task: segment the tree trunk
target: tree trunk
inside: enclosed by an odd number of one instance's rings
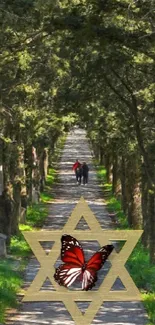
[[[148,248],[149,246],[150,225],[149,223],[150,223],[148,212],[148,186],[147,177],[145,171],[144,166],[142,166],[142,190],[141,188],[142,193],[141,204],[142,208],[143,224],[143,229],[144,231],[142,237],[142,242],[144,246]]]
[[[3,152],[4,144],[3,140],[0,139],[0,196],[2,195],[4,188],[4,176],[3,163],[4,165],[3,158]]]
[[[39,164],[40,178],[40,189],[41,193],[44,189],[44,188],[46,181],[48,170],[48,162],[49,164],[48,157],[48,152],[46,148],[44,148],[40,156]]]
[[[15,184],[14,183],[13,193],[14,203],[13,218],[12,218],[11,233],[13,235],[17,235],[19,232],[19,223],[21,211],[21,184],[20,182]]]
[[[149,212],[150,226],[150,259],[151,263],[154,263],[155,265],[155,196],[154,192],[150,192],[149,195],[149,209],[148,214]]]
[[[102,146],[100,146],[100,162],[99,160],[100,165],[103,165],[103,162],[104,150]]]
[[[15,143],[12,149],[12,164],[13,168],[10,175],[12,184],[13,184],[13,195],[14,205],[12,222],[12,226],[11,233],[14,235],[18,234],[19,230],[19,223],[21,215],[21,197],[22,191],[25,187],[25,178],[24,159],[24,148],[22,143],[20,143],[20,139],[19,138],[19,143]]]
[[[134,228],[135,229],[141,229],[142,225],[141,203],[141,199],[140,180],[140,172],[139,161],[137,158],[137,154],[136,152],[134,153],[128,157],[126,169],[126,173],[127,177],[126,182],[126,187],[128,202],[128,220],[129,226]]]
[[[94,148],[94,153],[95,157],[99,162],[99,147],[97,143],[95,143]]]
[[[3,170],[3,166],[4,165],[0,164],[0,197],[2,195],[4,188],[4,183]]]
[[[49,159],[48,150],[46,147],[45,149],[44,163],[45,177],[45,181],[47,179],[48,171],[49,163]]]
[[[14,203],[13,199],[12,188],[11,184],[4,188],[4,190],[1,199],[1,220],[0,224],[1,232],[5,234],[7,237],[7,238],[6,242],[8,246],[10,244],[11,234],[11,230],[13,215]]]
[[[112,179],[111,174],[111,166],[112,168],[110,160],[110,156],[111,155],[107,154],[105,156],[105,161],[106,175],[107,183],[110,183],[111,181],[111,177]]]
[[[25,151],[25,156],[24,156],[26,168],[25,167],[26,177],[26,191],[28,194],[28,198],[30,203],[32,202],[32,198],[33,182],[33,163],[32,150],[32,146],[28,146]]]
[[[9,184],[10,178],[10,174],[9,169],[10,161],[11,145],[6,143],[3,143],[3,180],[4,188]]]
[[[131,209],[132,211],[132,225],[134,229],[142,229],[142,220],[141,203],[141,193],[139,183],[137,179],[137,183],[135,179],[135,183],[133,189],[133,193]]]
[[[120,175],[121,181],[121,193],[122,191],[121,203],[124,214],[128,213],[127,212],[128,203],[127,202],[126,184],[126,168],[125,159],[122,155],[121,164],[121,177]]]
[[[112,192],[115,196],[117,194],[117,190],[118,178],[118,158],[116,153],[114,153],[113,156],[113,161],[112,176]]]

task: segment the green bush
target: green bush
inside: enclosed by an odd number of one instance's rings
[[[48,214],[48,210],[45,205],[41,203],[39,204],[34,204],[28,207],[27,212],[27,216],[26,221],[27,219],[27,224],[34,227],[41,227],[43,225],[44,221],[46,218]]]

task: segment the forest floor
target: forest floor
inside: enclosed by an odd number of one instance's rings
[[[112,229],[112,224],[103,199],[103,193],[102,189],[99,185],[93,161],[86,134],[83,130],[76,129],[68,134],[65,145],[63,149],[61,160],[58,167],[58,180],[53,189],[52,190],[52,194],[54,197],[54,201],[49,204],[49,214],[46,220],[43,228],[46,230],[54,230],[63,228],[77,203],[82,195],[86,201],[98,220],[103,229]],[[73,325],[75,324],[63,303],[55,301],[56,302],[27,302],[21,303],[19,310],[9,315],[6,324],[11,325],[39,325],[47,324],[52,325],[60,325],[64,324]],[[98,324],[101,325],[146,325],[148,320],[147,317],[146,312],[141,302],[131,301],[133,302],[104,302],[101,306],[93,320],[92,325]],[[72,171],[72,166],[77,158],[81,161],[86,161],[88,164],[90,169],[88,186],[76,185],[75,176]],[[25,282],[24,286],[28,287],[35,277],[39,268],[39,263],[34,256],[32,257],[27,265],[24,278]],[[94,242],[93,249],[89,242],[84,241],[84,248],[88,247],[90,255],[99,248],[98,241]],[[53,290],[51,283],[45,282],[42,288],[46,290],[48,289]],[[100,273],[99,286],[103,273],[107,272],[109,266],[107,262],[105,267],[105,271]],[[122,286],[118,279],[116,286],[117,290],[122,289]],[[82,221],[78,224],[78,229],[83,229],[85,226]],[[85,302],[81,303],[79,308],[83,311],[86,307]],[[49,247],[45,246],[45,250],[48,251]]]

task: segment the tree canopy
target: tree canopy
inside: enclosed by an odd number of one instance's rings
[[[38,153],[42,152],[46,146],[53,147],[62,131],[76,121],[85,125],[95,151],[109,171],[113,164],[113,190],[116,191],[116,186],[120,181],[124,208],[128,213],[130,225],[136,227],[143,226],[145,231],[145,244],[150,245],[151,259],[155,262],[155,219],[154,215],[155,209],[154,191],[155,187],[155,95],[155,37],[155,24],[154,20],[155,0],[67,0],[59,1],[25,0],[19,1],[2,0],[0,6],[0,69],[1,79],[0,83],[1,93],[0,103],[1,151],[0,157],[4,170],[4,179],[5,187],[10,181],[14,188],[20,183],[20,187],[30,178],[32,166],[32,158],[30,153],[33,146],[37,147]],[[27,165],[26,176],[21,170],[21,152],[23,152],[23,161]],[[139,215],[139,210],[143,218],[136,219],[135,215]]]

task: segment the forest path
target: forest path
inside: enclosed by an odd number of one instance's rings
[[[100,223],[103,229],[107,229],[111,228],[111,220],[109,219],[107,211],[103,201],[103,194],[98,182],[94,166],[93,165],[91,153],[85,131],[80,129],[76,129],[70,132],[67,138],[59,165],[58,169],[59,175],[59,180],[54,189],[54,193],[55,201],[49,205],[49,215],[45,223],[44,229],[49,230],[58,229],[62,229],[76,204],[77,204],[81,196],[83,196]],[[15,314],[11,316],[7,322],[10,325],[41,325],[45,324],[52,325],[62,325],[64,324],[71,325],[75,324],[62,302],[34,302],[30,303],[24,302],[21,306],[20,310]],[[101,306],[92,323],[92,325],[98,324],[107,325],[147,325],[147,317],[142,302],[132,302],[106,302]],[[72,166],[76,159],[77,157],[81,162],[86,161],[88,164],[90,169],[88,186],[79,186],[76,184],[75,177],[72,171]],[[37,273],[39,268],[39,264],[35,258],[32,258],[27,267],[25,274],[25,283],[27,287],[32,281]],[[92,247],[92,243],[82,242],[84,249],[89,250],[89,256],[99,248],[98,242],[93,242],[93,249]],[[100,271],[98,285],[94,290],[99,286],[104,276],[108,270],[109,264],[107,261],[103,271]],[[52,289],[51,283],[44,283],[44,289]],[[84,302],[80,304],[81,311],[85,309],[87,304]],[[121,284],[117,280],[116,287],[121,290]],[[84,226],[81,221],[79,228],[84,230]],[[44,246],[47,250],[48,246]]]

